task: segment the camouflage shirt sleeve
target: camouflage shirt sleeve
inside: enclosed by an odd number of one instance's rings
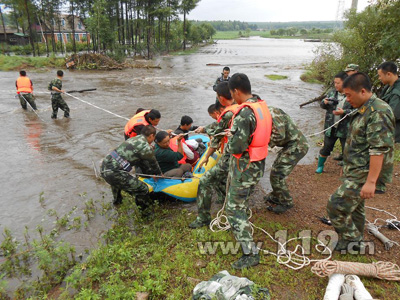
[[[231,132],[232,136],[229,138],[227,146],[227,151],[232,154],[241,154],[246,151],[252,140],[251,136],[254,132],[256,127],[256,119],[252,109],[248,107],[244,107],[234,119],[232,125]]]
[[[140,154],[141,163],[140,164],[142,168],[144,168],[147,173],[152,174],[157,174],[155,175],[161,174],[161,170],[155,156],[153,148],[147,143],[146,143],[143,148]]]
[[[269,108],[271,115],[273,121],[272,126],[271,138],[268,146],[272,148],[279,145],[282,145],[282,142],[286,140],[286,133],[287,123],[285,119],[283,114],[281,114],[280,110],[273,107],[269,107]]]
[[[372,156],[376,155],[377,156],[384,154],[390,151],[393,143],[393,121],[391,120],[391,116],[392,112],[388,112],[377,110],[370,115],[369,121],[367,125],[366,132],[367,141],[369,145],[369,155]]]
[[[218,124],[216,121],[212,123],[207,125],[208,126],[205,126],[204,130],[207,135],[212,136],[214,135],[214,132]]]
[[[218,148],[221,141],[225,136],[224,135],[220,135],[216,136],[215,135],[223,132],[227,129],[229,128],[229,123],[233,116],[233,113],[229,111],[223,115],[221,121],[217,123],[217,124],[214,131],[214,136],[211,141],[211,147],[216,149]]]

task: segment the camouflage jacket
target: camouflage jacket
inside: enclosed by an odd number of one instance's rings
[[[144,173],[151,174],[162,174],[158,163],[155,157],[154,150],[149,144],[146,138],[142,135],[137,136],[129,139],[124,142],[118,147],[114,150],[118,153],[118,155],[127,161],[132,165],[130,166],[140,167]],[[109,154],[104,160],[107,169],[112,170],[117,170],[122,169],[119,163]]]
[[[281,109],[269,106],[269,110],[273,121],[272,125],[272,129],[271,138],[268,146],[272,148],[276,146],[287,148],[292,147],[292,146],[297,148],[302,149],[308,148],[308,143],[306,138],[293,121],[288,114],[287,114]]]
[[[54,87],[59,88],[57,89],[62,90],[62,80],[58,79],[60,78],[56,78],[54,79],[50,82],[48,86],[48,90],[52,91],[52,94],[55,95],[59,95],[60,93],[53,90],[51,89]]]
[[[216,134],[214,133],[216,128],[217,128],[218,122],[216,121],[204,127],[204,130],[207,135],[212,136]]]
[[[218,121],[217,124],[213,134],[214,135],[224,132],[225,132],[225,130],[229,128],[229,125],[231,120],[233,116],[233,112],[228,111],[227,113],[223,115],[219,123]],[[219,136],[214,136],[211,140],[211,147],[217,149],[219,148],[221,142],[225,136],[223,135],[217,135]],[[226,146],[224,149],[225,153],[226,151]]]
[[[242,159],[249,161],[250,158],[247,150],[252,141],[252,135],[256,128],[256,118],[254,113],[250,107],[244,107],[235,117],[232,123],[231,132],[232,136],[228,140],[227,147],[227,151],[232,154],[243,154]],[[255,103],[259,100],[258,96],[254,96],[245,102]]]
[[[400,77],[394,84],[392,87],[388,85],[385,86],[381,94],[380,98],[384,101],[389,104],[389,105],[392,109],[395,117],[396,122],[396,126],[395,141],[396,143],[400,142]]]
[[[379,176],[378,182],[383,183],[390,183],[392,178],[394,153],[394,131],[395,121],[393,113],[389,106],[374,95],[362,106],[358,109],[356,113],[352,115],[349,131],[344,150],[344,160],[343,175],[345,179],[362,186],[366,181],[369,172],[370,156],[384,154],[384,160],[381,172]]]
[[[227,79],[224,79],[223,74],[222,72],[221,75],[221,76],[217,78],[213,86],[213,90],[215,91],[217,86],[218,86],[218,84],[224,81],[229,81],[230,77],[229,75]]]
[[[325,104],[324,99],[320,103],[321,108],[326,110],[324,129],[326,129],[331,126],[335,123],[335,116],[332,112],[337,109],[337,105],[329,104]],[[341,138],[346,138],[347,136],[349,126],[350,116],[348,116],[337,125],[335,136]],[[340,95],[339,92],[332,88],[327,94],[327,98],[333,98],[341,100],[344,95]],[[339,117],[342,118],[353,110],[352,106],[346,100],[343,106],[344,114]],[[326,137],[331,137],[331,128],[325,132]]]

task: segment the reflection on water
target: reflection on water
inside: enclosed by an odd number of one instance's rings
[[[66,71],[63,82],[65,89],[76,89],[97,88],[97,91],[80,94],[76,96],[125,117],[130,118],[138,107],[155,108],[161,111],[162,117],[159,127],[164,129],[177,127],[182,115],[190,115],[197,125],[205,125],[213,121],[207,113],[207,108],[215,99],[215,94],[211,87],[225,65],[232,65],[232,73],[243,72],[249,76],[254,92],[261,96],[267,103],[281,108],[291,115],[305,133],[312,133],[322,128],[322,113],[316,105],[299,110],[299,104],[320,94],[320,86],[301,82],[299,78],[303,70],[303,65],[310,62],[313,57],[312,49],[314,45],[297,40],[280,40],[252,38],[232,41],[224,41],[200,49],[198,53],[186,56],[168,56],[157,59],[163,69],[136,69],[120,71]],[[68,96],[64,97],[71,110],[71,119],[51,120],[51,103],[49,94],[36,93],[36,101],[42,121],[32,112],[24,112],[14,98],[13,87],[18,72],[0,72],[0,113],[2,124],[0,131],[1,146],[0,177],[1,193],[0,232],[7,226],[15,233],[22,233],[25,224],[33,228],[42,221],[47,209],[55,209],[63,215],[74,206],[82,207],[82,200],[79,195],[86,192],[87,198],[100,199],[104,193],[111,199],[109,188],[104,182],[96,181],[92,162],[98,163],[114,148],[123,141],[123,128],[126,121],[96,109]],[[98,221],[96,225],[92,223],[90,232],[77,235],[70,233],[77,245],[87,246],[92,244],[90,237],[96,236],[104,227],[104,221]],[[54,72],[36,73],[27,71],[34,84],[35,91],[46,91],[48,83],[54,76]],[[288,80],[272,81],[266,78],[266,74],[278,74],[288,76]],[[41,207],[38,201],[41,191],[45,199],[46,211]],[[265,174],[262,184],[267,189],[269,172]],[[302,162],[309,162],[314,159],[312,151]],[[205,66],[209,63],[220,64],[220,66]],[[48,220],[48,228],[53,227]],[[267,166],[271,165],[272,155]]]

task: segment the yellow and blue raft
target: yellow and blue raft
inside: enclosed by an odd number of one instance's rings
[[[207,152],[208,147],[208,143],[210,140],[207,136],[201,135],[195,135],[191,137],[188,140],[201,138],[205,145],[206,145],[206,149],[196,164],[193,170],[193,178],[173,179],[158,179],[158,181],[154,181],[154,179],[150,178],[146,178],[140,177],[139,179],[143,182],[147,184],[150,192],[161,192],[167,195],[185,202],[192,202],[196,200],[199,182],[199,178],[207,171],[211,169],[214,165],[215,166],[221,155],[219,152],[215,152],[209,159],[207,165],[204,165],[200,170],[198,167],[203,160]]]

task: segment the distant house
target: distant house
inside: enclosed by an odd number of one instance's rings
[[[42,31],[47,40],[51,39],[53,34],[51,29],[53,28],[54,32],[54,38],[56,42],[63,41],[63,43],[67,43],[72,42],[72,35],[73,33],[71,25],[71,21],[72,15],[62,14],[58,16],[58,20],[52,20],[51,24],[46,24],[49,22],[41,22],[41,24],[37,23],[35,25],[35,29],[41,37],[43,43],[44,41]],[[84,25],[81,20],[79,16],[73,16],[74,20],[75,34],[75,41],[79,43],[90,42],[90,34],[86,30]]]
[[[6,36],[6,41],[5,39],[3,26],[0,26],[0,43],[6,42],[7,44],[12,45],[25,45],[29,43],[29,35],[23,34],[25,33],[18,32],[18,30],[10,27],[9,26],[5,26]]]

